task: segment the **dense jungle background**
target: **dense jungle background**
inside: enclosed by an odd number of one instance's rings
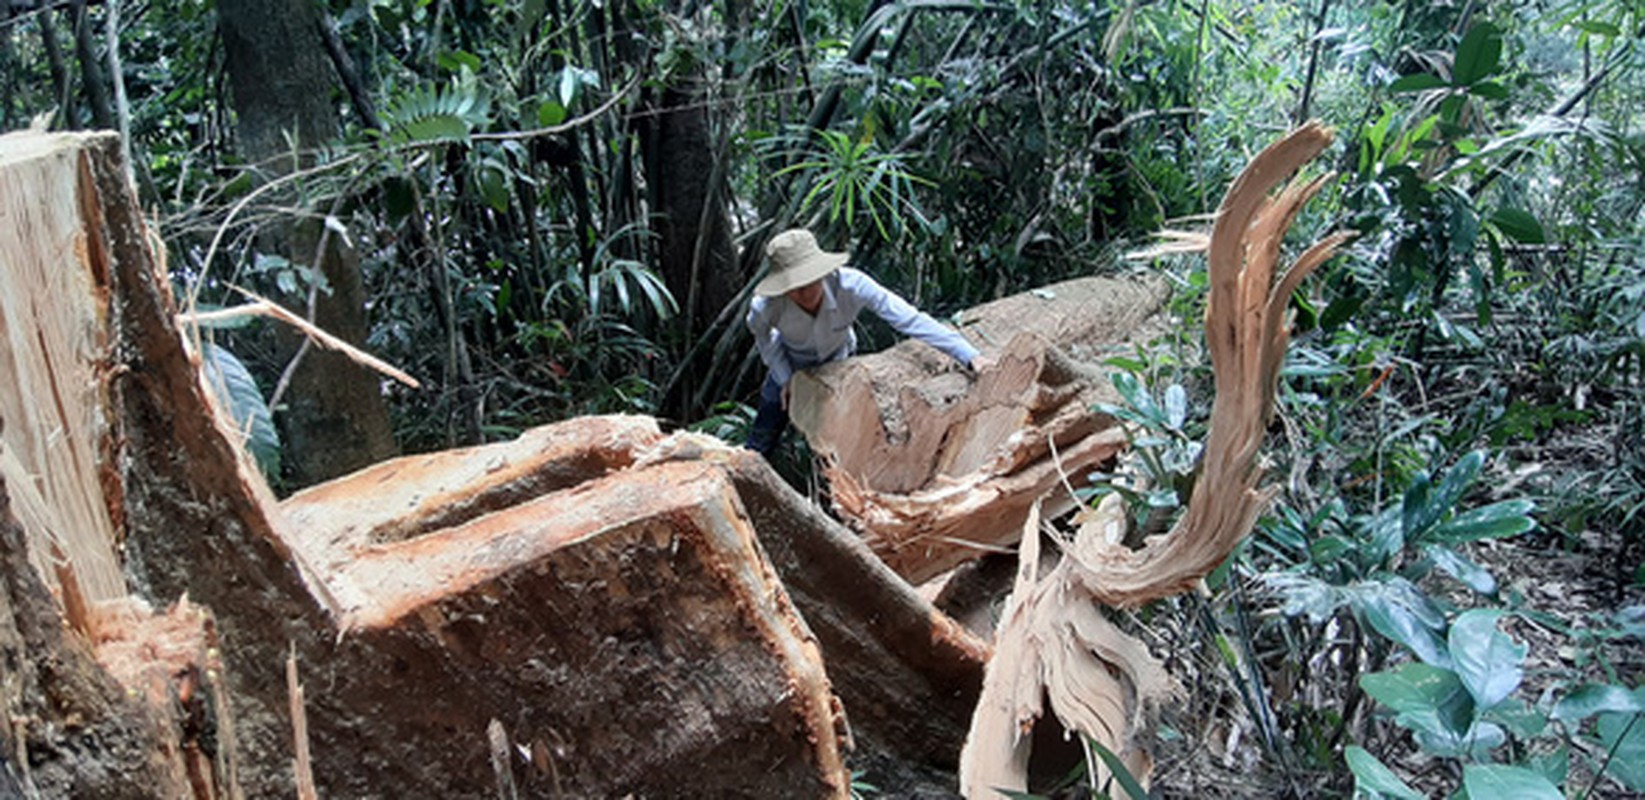
[[[1294,297],[1294,338],[1267,447],[1276,499],[1256,532],[1199,594],[1148,608],[1126,619],[1192,688],[1158,732],[1157,791],[1167,796],[1622,797],[1645,788],[1645,127],[1645,6],[1636,0],[1390,1],[1064,0],[218,0],[214,2],[0,0],[0,128],[117,129],[127,136],[134,182],[167,251],[178,298],[197,312],[268,296],[418,378],[416,390],[304,344],[283,325],[244,319],[213,324],[209,356],[270,480],[287,492],[392,455],[505,439],[530,426],[591,412],[636,411],[739,441],[762,373],[741,320],[766,237],[801,224],[935,316],[1079,275],[1144,268],[1169,277],[1180,326],[1148,347],[1113,355],[1138,460],[1149,489],[1095,475],[1089,493],[1123,493],[1144,519],[1183,505],[1211,397],[1199,331],[1204,262],[1186,255],[1125,262],[1157,230],[1203,228],[1229,181],[1259,148],[1311,117],[1334,127],[1333,182],[1295,227],[1298,243],[1344,227],[1359,236]],[[889,331],[867,328],[869,350],[891,342]],[[1101,792],[1071,774],[1065,794]],[[803,481],[803,450],[782,467]]]

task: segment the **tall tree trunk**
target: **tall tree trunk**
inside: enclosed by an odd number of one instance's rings
[[[80,67],[83,87],[95,127],[104,130],[115,130],[117,123],[109,95],[107,78],[102,69],[100,60],[97,56],[94,40],[95,30],[86,13],[84,0],[74,0],[71,5],[76,56]]]
[[[52,19],[52,11],[42,11],[37,17],[43,46],[46,52],[56,98],[59,105],[58,118],[63,128],[72,128],[75,123],[75,116],[73,112],[73,99],[69,85],[69,80],[62,51]]]
[[[687,341],[700,329],[702,323],[736,295],[740,285],[723,192],[724,170],[717,164],[722,147],[712,132],[704,93],[690,88],[702,81],[686,79],[662,91],[653,123],[654,133],[643,140],[649,145],[645,160],[653,208],[657,213],[659,263],[663,278],[680,305],[682,328]]]
[[[224,0],[218,3],[219,21],[238,120],[237,129],[243,154],[281,172],[302,167],[299,162],[278,158],[288,150],[285,135],[293,134],[300,148],[313,148],[338,136],[339,122],[332,98],[332,75],[313,4],[302,0],[280,0],[270,3],[251,0]],[[281,419],[294,482],[304,485],[344,474],[395,453],[386,407],[376,376],[332,350],[307,353],[292,374],[288,407]],[[316,295],[312,309],[315,323],[353,344],[363,343],[368,331],[364,287],[357,258],[336,236],[325,237],[322,226],[302,224],[277,233],[273,245],[297,264],[313,263],[323,236],[327,241],[319,265],[331,290]]]
[[[682,351],[690,348],[727,304],[738,296],[743,276],[732,239],[724,189],[723,147],[714,134],[708,109],[709,97],[701,88],[709,78],[701,69],[692,76],[679,78],[656,94],[641,142],[650,205],[656,217],[658,265],[662,278],[679,305],[678,345]],[[697,409],[690,408],[698,389],[697,374],[687,364],[680,379],[670,384],[664,412],[683,418],[696,417]]]

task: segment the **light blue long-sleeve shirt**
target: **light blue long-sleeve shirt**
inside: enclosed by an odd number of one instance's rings
[[[862,309],[869,309],[899,333],[924,342],[967,365],[979,354],[958,332],[944,326],[862,272],[847,266],[822,278],[823,298],[814,316],[785,296],[753,298],[746,322],[755,339],[760,356],[778,385],[786,385],[796,370],[852,356],[858,346],[853,323]]]

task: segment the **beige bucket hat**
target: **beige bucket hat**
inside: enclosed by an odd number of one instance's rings
[[[810,230],[799,228],[780,232],[767,243],[766,251],[771,263],[770,273],[755,286],[754,293],[766,297],[775,297],[823,278],[848,262],[849,256],[845,253],[835,253],[822,250]]]

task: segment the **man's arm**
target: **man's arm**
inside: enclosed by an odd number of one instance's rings
[[[793,367],[783,346],[772,315],[773,311],[769,302],[764,297],[757,297],[752,301],[746,320],[746,324],[755,340],[757,350],[762,360],[767,366],[774,380],[780,385],[786,387],[793,374]]]
[[[894,329],[906,336],[918,339],[950,356],[963,365],[974,366],[980,352],[953,329],[938,322],[893,292],[886,289],[864,273],[848,268],[841,270],[841,284],[843,289],[857,298],[862,305],[872,311]]]

